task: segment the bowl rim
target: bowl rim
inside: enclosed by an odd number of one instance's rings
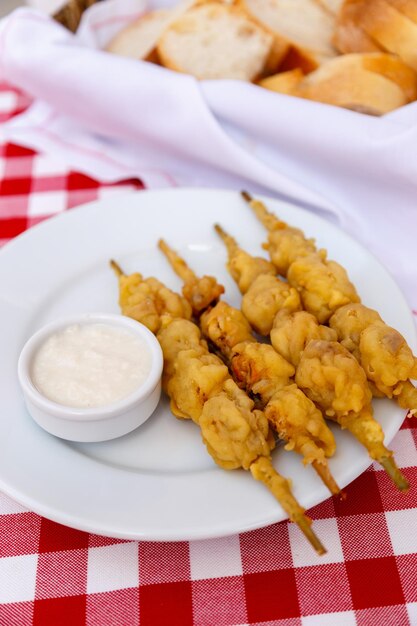
[[[112,418],[125,412],[140,404],[150,396],[161,380],[163,365],[163,356],[161,347],[155,335],[143,324],[124,315],[98,312],[60,317],[46,324],[32,334],[24,345],[19,356],[17,368],[19,382],[26,398],[39,409],[55,417],[72,421],[95,421]],[[69,326],[94,324],[101,323],[128,330],[139,336],[144,340],[151,353],[151,365],[149,373],[145,380],[137,389],[115,402],[96,407],[84,408],[67,406],[51,400],[42,394],[33,383],[30,372],[30,368],[34,355],[41,345],[52,335],[63,330]]]

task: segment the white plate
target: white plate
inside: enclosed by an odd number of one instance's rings
[[[112,442],[93,444],[71,444],[47,434],[33,422],[25,410],[16,375],[17,358],[25,341],[38,327],[58,317],[93,311],[118,312],[117,282],[107,262],[113,256],[127,272],[139,271],[146,276],[155,275],[171,287],[179,290],[180,284],[155,244],[161,235],[184,256],[197,273],[215,274],[225,285],[227,300],[239,306],[240,297],[224,266],[227,253],[211,227],[215,221],[223,225],[248,251],[258,254],[266,233],[237,193],[208,190],[171,190],[139,193],[98,202],[75,209],[32,228],[3,249],[0,254],[0,340],[2,364],[0,430],[0,489],[42,516],[79,529],[113,537],[149,540],[183,540],[221,536],[261,527],[287,517],[268,491],[245,471],[224,471],[216,467],[202,444],[196,424],[173,418],[164,399],[151,419],[133,433]],[[269,200],[267,205],[329,250],[329,255],[346,266],[365,303],[379,310],[385,320],[402,332],[414,348],[416,344],[412,316],[401,292],[385,269],[360,245],[324,220],[285,203]],[[274,464],[284,475],[293,479],[295,497],[307,508],[327,499],[328,493],[311,468],[304,467],[299,456],[279,448],[274,454]],[[330,466],[339,484],[344,487],[371,464],[367,454],[351,436],[335,428],[338,447]],[[389,443],[404,420],[404,411],[385,399],[374,403],[376,416],[383,426]]]

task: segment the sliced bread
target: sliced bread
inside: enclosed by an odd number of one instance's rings
[[[388,0],[389,4],[401,13],[402,13],[407,17],[413,21],[417,23],[417,0]]]
[[[338,14],[333,39],[333,43],[338,51],[342,53],[366,52],[382,51],[382,47],[368,35],[358,23],[358,14],[362,0],[345,0]]]
[[[316,2],[324,8],[332,13],[332,14],[337,15],[340,10],[343,3],[343,0],[316,0]]]
[[[172,24],[162,35],[158,43],[157,50],[162,64],[171,69],[190,74],[199,79],[216,79],[225,78],[252,81],[262,74],[266,66],[272,49],[273,37],[250,19],[238,8],[215,3],[206,3],[191,9]]]
[[[379,53],[375,56],[371,54],[349,54],[340,56],[325,63],[319,69],[305,77],[297,88],[297,95],[309,99],[376,115],[381,115],[402,106],[410,101],[410,97],[416,93],[416,77],[408,74],[408,68],[402,64],[402,68],[407,76],[404,82],[407,86],[405,91],[401,82],[391,80],[393,64],[401,64],[400,60],[392,56]],[[414,79],[414,90],[410,86]]]
[[[417,70],[417,24],[405,14],[406,5],[411,8],[411,4],[402,3],[402,12],[394,6],[395,2],[386,0],[348,0],[354,14],[353,23],[365,32],[380,47],[401,57],[403,61]]]
[[[172,11],[162,9],[149,12],[123,29],[112,39],[107,47],[107,51],[119,55],[136,59],[148,59],[154,50],[161,35],[170,22]]]
[[[289,44],[307,52],[316,53],[323,56],[331,56],[335,54],[332,39],[336,18],[314,0],[241,0],[242,7],[259,23],[275,35],[286,40]]]
[[[278,73],[263,79],[258,82],[259,86],[280,93],[290,95],[296,95],[297,91],[297,88],[303,79],[304,75],[301,69],[297,68],[292,70]]]

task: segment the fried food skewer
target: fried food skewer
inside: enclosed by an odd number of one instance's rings
[[[209,276],[197,277],[180,256],[175,254],[161,238],[158,244],[159,247],[168,259],[177,274],[184,283],[183,292],[183,296],[190,305],[194,316],[198,317],[200,313],[213,304],[217,302],[219,298],[224,292],[224,287],[218,283],[214,277]]]
[[[408,483],[397,467],[390,451],[383,444],[384,434],[380,425],[372,418],[371,392],[367,384],[366,374],[346,348],[336,342],[337,334],[334,330],[320,325],[312,314],[304,311],[292,311],[284,307],[275,316],[271,333],[271,340],[275,349],[296,368],[295,382],[314,403],[331,419],[337,422],[342,428],[346,428],[365,446],[371,457],[382,465],[400,490],[404,491],[408,490]],[[229,259],[229,265],[240,249],[236,241],[219,226],[215,226],[216,231],[227,244]],[[256,260],[243,250],[246,265],[256,264]]]
[[[238,286],[243,296],[241,309],[255,331],[264,336],[268,336],[271,330],[276,313],[283,309],[290,311],[298,311],[302,309],[300,298],[297,291],[286,282],[278,277],[273,264],[262,258],[253,256],[244,251],[237,243],[235,239],[224,230],[219,224],[215,224],[214,228],[226,247],[228,254],[227,268]]]
[[[298,258],[316,253],[324,260],[326,259],[326,254],[325,250],[318,250],[315,244],[315,240],[311,238],[307,239],[301,229],[289,226],[286,222],[282,221],[266,208],[265,204],[259,200],[255,199],[246,191],[242,191],[241,194],[244,199],[249,205],[257,218],[268,232],[268,242],[262,246],[269,254],[272,262],[280,275],[287,276],[288,270],[291,264]]]
[[[269,253],[272,262],[280,274],[286,277],[290,285],[299,292],[305,310],[315,315],[321,323],[326,323],[336,309],[351,302],[359,302],[360,299],[353,284],[349,280],[346,270],[337,262],[327,259],[325,251],[316,249],[314,239],[307,239],[301,230],[289,226],[269,212],[261,201],[252,199],[246,192],[242,196],[249,204],[258,218],[268,230],[268,243],[263,246]]]
[[[192,312],[190,305],[187,300],[169,289],[155,278],[151,277],[146,279],[139,273],[134,273],[130,275],[125,275],[120,267],[115,261],[111,259],[110,264],[119,281],[119,303],[125,315],[133,318],[147,326],[155,334],[159,329],[161,321],[161,314],[167,313],[174,317],[183,317],[190,320]]]
[[[339,341],[353,353],[365,371],[373,393],[377,397],[386,397],[394,399],[401,408],[409,409],[409,416],[417,415],[417,390],[409,379],[417,379],[417,359],[399,332],[385,324],[377,312],[361,304],[352,292],[340,270],[345,270],[332,261],[327,261],[325,251],[316,249],[314,240],[305,238],[301,230],[289,227],[267,210],[264,204],[258,200],[254,200],[247,192],[242,192],[243,198],[249,203],[257,217],[269,232],[268,243],[264,246],[269,252],[272,260],[280,272],[299,289],[306,309],[317,316],[318,320],[322,323],[327,321],[332,329],[337,331]],[[323,270],[324,265],[343,288],[340,293],[332,288],[331,281]],[[323,301],[319,307],[314,303],[312,307],[310,297],[318,296]],[[343,302],[343,290],[348,298],[348,302]],[[327,310],[324,302],[327,298]],[[321,289],[316,288],[321,282]]]
[[[340,342],[355,356],[365,371],[368,380],[372,383],[375,395],[380,395],[393,398],[401,408],[410,409],[409,415],[417,415],[417,390],[408,379],[417,379],[417,359],[413,354],[403,336],[397,331],[385,323],[376,311],[361,304],[350,304],[338,309],[329,320],[330,327],[336,331]]]
[[[286,443],[286,449],[294,450],[303,456],[304,462],[311,464],[332,494],[340,494],[340,490],[330,471],[326,457],[331,456],[335,450],[335,441],[320,412],[290,379],[295,370],[270,346],[256,342],[252,334],[250,325],[240,311],[222,301],[213,307],[197,311],[203,335],[220,351],[227,361],[235,379],[241,387],[251,394],[256,396],[268,419],[279,435]],[[174,270],[182,279],[196,285],[205,279],[198,278],[181,257],[161,239],[158,245],[167,258]],[[189,293],[188,285],[185,281],[183,295]]]
[[[155,319],[142,314],[142,309],[132,307],[132,297],[136,292],[140,303],[145,292],[159,313],[159,322],[156,334],[164,354],[164,372],[163,385],[170,398],[171,409],[177,417],[191,419],[199,425],[206,448],[216,463],[224,469],[242,468],[250,471],[253,477],[264,484],[281,505],[291,520],[296,523],[318,554],[325,554],[325,549],[311,527],[311,521],[292,494],[290,482],[274,469],[270,455],[275,443],[265,415],[254,407],[254,403],[235,383],[230,376],[227,368],[219,358],[209,352],[206,342],[202,339],[200,331],[194,323],[180,314],[176,317],[164,310],[159,299],[160,290],[148,289],[150,279],[138,279],[138,273],[127,277],[116,262],[112,261],[111,266],[118,277],[120,293],[119,301],[122,313],[134,317],[139,312],[139,322],[151,322],[150,330],[155,327]],[[164,301],[168,306],[174,293],[164,287]]]
[[[372,459],[378,461],[387,472],[401,491],[407,492],[409,487],[408,482],[396,465],[392,452],[384,446],[384,434],[380,425],[373,417],[371,401],[372,395],[368,385],[365,373],[357,361],[346,348],[337,342],[333,342],[321,340],[311,340],[301,355],[295,378],[297,383],[314,402],[319,405],[327,416],[338,423],[343,429],[347,428],[366,448]]]

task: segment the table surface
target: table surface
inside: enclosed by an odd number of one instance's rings
[[[294,525],[284,522],[259,530],[221,539],[170,543],[123,541],[85,533],[58,524],[41,517],[0,493],[0,626],[79,626],[83,624],[90,626],[239,626],[413,626],[417,623],[417,418],[406,420],[391,446],[399,464],[412,486],[407,496],[397,492],[379,467],[372,466],[346,489],[347,499],[343,502],[333,497],[308,512],[320,537],[324,540],[329,553],[319,558],[310,550]],[[21,146],[0,143],[0,243],[4,244],[41,220],[86,202],[112,194],[143,189],[139,180],[121,181],[115,185],[104,185],[78,172],[70,171],[50,155],[41,155]],[[6,84],[0,84],[0,123],[25,110],[30,100]]]

